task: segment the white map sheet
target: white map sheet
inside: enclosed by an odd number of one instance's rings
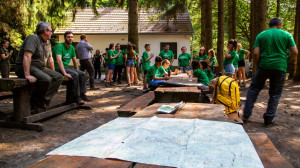
[[[241,125],[225,122],[201,120],[199,119],[176,119],[151,117],[153,118],[118,118],[91,131],[56,149],[47,155],[60,155],[83,156],[88,156],[102,158],[115,158],[134,162],[159,165],[178,167],[208,167],[236,167],[259,168],[263,166],[257,154],[251,141]]]

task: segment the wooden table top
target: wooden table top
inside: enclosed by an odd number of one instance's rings
[[[153,165],[123,161],[119,160],[105,159],[91,157],[73,156],[52,155],[28,167],[31,168],[96,168],[94,167],[101,168],[108,168],[106,167],[115,168],[129,168],[127,167],[136,168],[169,168],[169,167]],[[294,168],[286,159],[281,156],[279,152],[265,133],[248,133],[249,136],[265,168]]]

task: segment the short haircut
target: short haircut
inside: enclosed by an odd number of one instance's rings
[[[107,51],[110,49],[108,48],[104,49]]]
[[[83,33],[80,37],[81,40],[83,40],[87,38],[88,37],[84,34]]]
[[[1,45],[4,45],[6,42],[10,42],[7,40],[2,40],[1,43]]]
[[[44,30],[48,30],[48,29],[50,25],[50,23],[46,22],[42,22],[44,21],[40,22],[39,22],[36,27],[36,34],[43,34],[44,32]]]
[[[64,33],[64,37],[65,39],[68,34],[73,34],[73,32],[71,31],[67,31]]]
[[[279,18],[278,17],[271,19],[271,21],[269,23],[269,27],[278,26],[276,25],[282,24],[282,20]]]
[[[165,44],[164,47],[169,46],[171,46],[169,44]]]
[[[155,62],[162,62],[162,58],[159,56],[158,55],[155,59]]]
[[[149,45],[150,47],[150,44],[145,44],[144,48],[146,49]]]
[[[182,48],[181,46],[181,50],[184,48],[188,49],[186,48],[188,47],[183,46]]]
[[[114,46],[116,46],[120,45],[120,43],[118,43]]]
[[[109,45],[109,49],[112,49],[114,45],[114,43],[112,43]]]
[[[193,60],[192,63],[192,69],[194,70],[199,69],[199,61],[197,60]]]

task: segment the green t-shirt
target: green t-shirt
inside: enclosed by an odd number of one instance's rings
[[[122,50],[120,50],[120,53],[118,57],[114,59],[116,60],[115,66],[116,65],[123,65],[124,64],[123,57],[123,56],[125,52]],[[119,53],[117,52],[119,51],[115,50],[113,51],[115,55]]]
[[[287,62],[288,58],[287,51],[288,48],[296,46],[295,42],[291,34],[282,30],[275,28],[271,28],[261,33],[257,36],[255,41],[254,48],[259,47],[260,48],[260,52],[259,61],[258,67],[269,70],[280,70],[286,72],[287,68]]]
[[[173,52],[170,50],[167,51],[163,50],[159,53],[160,58],[161,56],[164,61],[165,59],[169,58],[170,62],[174,56]]]
[[[239,57],[239,61],[244,60],[245,56],[245,49],[242,49],[237,52],[237,56]]]
[[[179,66],[184,67],[186,67],[190,65],[190,63],[191,55],[188,53],[184,53],[186,54],[180,54],[178,58],[179,64]]]
[[[1,58],[1,56],[3,53],[6,57],[7,56],[9,55],[9,51],[4,49],[5,48],[0,48],[0,66],[9,66],[10,65],[9,58],[4,60]]]
[[[170,66],[166,69],[164,69],[167,73],[170,72]]]
[[[114,57],[115,56],[114,51],[110,50],[109,50],[107,54],[108,56],[108,63],[111,64],[116,64],[116,58],[111,59],[110,56]]]
[[[144,51],[142,57],[142,67],[144,71],[147,70],[149,70],[150,66],[150,60],[146,61],[144,61],[150,57],[147,51]]]
[[[57,44],[54,48],[52,54],[54,62],[55,68],[55,69],[59,69],[59,67],[56,60],[56,55],[61,55],[62,57],[62,62],[64,67],[68,67],[69,64],[71,59],[74,57],[76,57],[75,49],[71,44],[68,49],[67,46],[66,47],[65,42],[64,42]]]
[[[148,83],[153,79],[153,75],[154,75],[159,78],[163,77],[164,73],[166,73],[166,72],[162,66],[158,67],[155,66],[155,64],[151,66],[147,72],[147,83]]]
[[[205,55],[201,56],[198,57],[199,61],[205,60],[209,58],[208,57],[205,53]]]
[[[203,84],[207,86],[209,85],[209,81],[208,77],[204,71],[199,68],[199,69],[194,70],[193,75],[197,77],[198,77],[198,82]]]
[[[104,59],[105,63],[108,63],[108,53],[104,53],[106,54],[102,54],[104,55]]]
[[[134,61],[135,66],[137,63],[136,59],[137,60],[139,58],[136,58],[137,54],[136,56],[136,51],[134,49],[134,56],[136,60]]]
[[[231,58],[227,59],[224,58],[223,64],[224,66],[229,64],[233,64],[233,62],[236,56],[236,51],[232,50],[234,51],[231,51],[230,50],[229,55],[233,56]]]
[[[213,62],[211,66],[209,67],[214,67],[216,63],[217,62],[218,62],[216,58],[214,56],[213,58],[209,60],[209,65],[212,61]]]
[[[214,77],[213,73],[210,69],[210,71],[206,69],[204,71],[207,76],[209,80],[209,81],[213,79]]]
[[[238,68],[239,56],[237,54],[233,61],[233,64],[234,68]]]

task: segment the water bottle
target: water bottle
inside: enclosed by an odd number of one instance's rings
[[[188,81],[193,81],[193,69],[191,67],[189,71],[189,76]]]

